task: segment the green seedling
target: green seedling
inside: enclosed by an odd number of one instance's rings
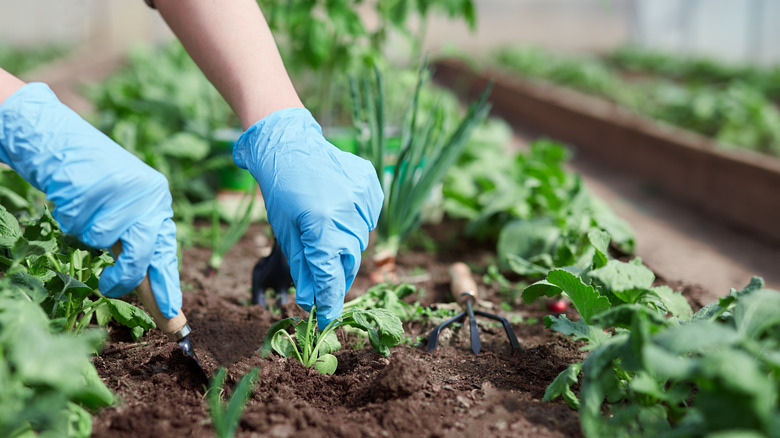
[[[342,348],[335,333],[337,327],[354,327],[367,332],[370,345],[383,356],[389,356],[389,349],[400,342],[404,333],[400,319],[391,312],[385,309],[357,310],[348,311],[333,321],[323,331],[317,331],[315,314],[317,309],[313,309],[306,321],[296,317],[287,318],[273,324],[266,334],[261,352],[263,357],[274,351],[284,357],[294,357],[307,368],[314,368],[322,374],[332,374],[337,370],[338,360],[332,353]],[[295,327],[292,334],[286,330],[290,327]]]
[[[225,393],[224,385],[226,377],[226,372],[224,368],[220,368],[214,376],[209,390],[206,396],[213,425],[218,438],[231,438],[234,436],[242,414],[248,400],[257,381],[259,369],[255,367],[242,377],[228,400],[224,402],[223,397]]]

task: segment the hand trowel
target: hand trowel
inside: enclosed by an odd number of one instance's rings
[[[191,358],[194,366],[192,366],[197,376],[203,383],[208,384],[209,379],[195,353],[190,336],[191,330],[183,311],[180,309],[177,315],[170,319],[164,316],[159,309],[151,287],[148,273],[136,289],[136,292],[146,310],[155,322],[157,326],[170,340],[175,341],[188,357]],[[122,246],[121,241],[117,241],[111,248],[114,257],[118,258],[122,251]]]

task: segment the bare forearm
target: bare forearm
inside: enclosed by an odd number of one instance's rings
[[[0,105],[10,96],[15,92],[25,85],[25,83],[11,74],[1,68],[0,69]]]
[[[264,17],[254,0],[200,0],[194,1],[172,0],[155,0],[155,6],[191,56],[237,114],[245,130],[260,119],[279,109],[303,106],[290,80]]]

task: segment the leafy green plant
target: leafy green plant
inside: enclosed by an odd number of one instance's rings
[[[113,404],[115,400],[113,394],[101,381],[89,358],[92,353],[102,345],[104,335],[99,331],[92,330],[75,337],[72,333],[53,333],[52,324],[39,306],[29,300],[29,286],[19,284],[8,278],[0,278],[0,389],[0,436],[58,436],[87,437],[91,435],[91,416],[85,409],[95,409]]]
[[[257,0],[274,32],[286,63],[298,77],[297,84],[312,90],[305,102],[327,124],[338,117],[334,112],[336,90],[343,79],[339,73],[351,70],[367,63],[385,65],[385,44],[390,33],[396,30],[412,44],[413,61],[419,56],[429,17],[436,12],[444,13],[452,19],[463,19],[473,28],[476,20],[473,0],[379,0],[371,3],[374,14],[359,14],[358,10],[366,2],[359,0]],[[417,33],[409,32],[409,21],[416,16],[419,24]],[[308,78],[302,72],[307,72],[314,77]]]
[[[261,352],[264,358],[272,351],[284,357],[294,357],[307,368],[313,367],[322,374],[333,374],[336,370],[339,361],[332,353],[339,350],[341,346],[335,333],[337,327],[353,327],[367,332],[370,346],[384,356],[389,356],[389,349],[400,342],[404,333],[400,319],[391,312],[384,309],[356,310],[347,311],[321,331],[317,331],[315,314],[317,310],[313,309],[306,321],[296,317],[283,319],[273,324],[266,334]],[[294,327],[294,333],[287,333],[290,327]]]
[[[63,330],[80,332],[93,321],[105,326],[111,318],[132,329],[133,337],[138,338],[147,330],[155,326],[154,322],[143,310],[123,301],[102,296],[98,290],[98,278],[104,267],[113,263],[113,259],[108,252],[91,249],[78,242],[73,236],[64,235],[47,209],[37,218],[29,217],[23,228],[14,216],[0,204],[0,271],[8,280],[20,286],[26,295],[26,299],[40,305],[53,320],[54,325]]]
[[[66,46],[47,44],[28,47],[12,47],[5,45],[0,45],[0,67],[12,74],[17,75],[22,75],[40,66],[50,62],[65,55],[69,50]]]
[[[780,155],[780,112],[770,98],[780,96],[780,69],[762,71],[746,67],[726,67],[704,60],[695,61],[675,60],[657,55],[617,55],[613,61],[621,68],[631,70],[640,69],[661,74],[636,80],[624,80],[619,69],[595,57],[578,57],[557,55],[537,48],[518,47],[498,50],[493,58],[498,66],[534,79],[549,81],[610,99],[641,114],[707,135],[725,146],[735,146],[773,155]]]
[[[206,395],[212,422],[218,438],[231,438],[234,436],[244,409],[258,378],[259,372],[259,368],[254,368],[242,377],[236,386],[228,401],[224,401],[223,398],[225,392],[224,385],[227,374],[224,368],[220,367],[212,379],[210,387]]]
[[[94,120],[95,125],[125,148],[167,177],[172,196],[177,228],[177,239],[183,244],[188,245],[199,241],[200,237],[193,224],[196,217],[209,218],[214,208],[217,169],[233,168],[232,157],[217,150],[213,133],[220,128],[238,126],[238,121],[227,104],[198,68],[180,44],[176,42],[160,48],[141,47],[131,52],[127,66],[90,90],[91,97],[97,110]]]
[[[637,258],[628,263],[612,259],[606,253],[610,237],[602,231],[592,231],[589,235],[591,256],[588,263],[551,270],[545,280],[534,283],[524,290],[523,299],[529,303],[543,296],[567,295],[580,315],[580,320],[571,321],[565,315],[545,317],[545,326],[586,344],[583,349],[591,351],[584,362],[572,364],[549,385],[543,399],[549,401],[561,396],[572,408],[579,409],[582,429],[586,436],[709,436],[716,433],[747,434],[751,436],[776,436],[779,414],[780,379],[777,372],[780,364],[780,293],[763,289],[763,282],[756,278],[743,291],[735,291],[693,314],[685,298],[667,286],[653,286],[655,276]],[[571,388],[580,381],[579,396]]]
[[[465,115],[453,130],[449,132],[444,110],[437,106],[420,111],[420,92],[428,77],[427,71],[425,67],[420,69],[414,95],[406,114],[401,132],[401,145],[399,151],[392,151],[387,146],[387,136],[385,120],[385,102],[382,76],[378,68],[374,69],[373,78],[364,77],[360,80],[351,79],[354,124],[358,138],[358,154],[372,161],[385,194],[384,206],[377,225],[376,251],[394,259],[403,240],[420,225],[423,206],[434,188],[443,178],[462,152],[473,128],[485,118],[489,109],[487,97],[492,87],[488,86],[476,103],[472,104]]]
[[[395,284],[387,282],[383,282],[372,286],[364,293],[358,297],[344,304],[344,311],[359,310],[386,309],[396,316],[403,322],[412,320],[419,317],[422,311],[420,304],[417,302],[410,304],[402,300],[415,294],[420,295],[417,288],[414,285],[406,283]]]
[[[450,217],[467,219],[466,233],[476,238],[496,241],[500,270],[510,269],[523,276],[543,276],[553,267],[573,264],[588,251],[587,233],[594,228],[606,230],[614,243],[622,252],[633,252],[634,239],[633,232],[628,224],[616,216],[605,203],[589,193],[578,175],[567,171],[564,166],[569,154],[561,144],[547,140],[534,141],[527,152],[509,152],[501,142],[480,141],[476,135],[456,166],[451,169],[444,183],[445,210]]]

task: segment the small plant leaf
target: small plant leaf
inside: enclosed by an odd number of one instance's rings
[[[322,339],[318,339],[318,347],[319,345],[318,354],[323,355],[332,353],[341,349],[341,345],[334,331],[328,331]]]
[[[325,354],[318,357],[313,366],[316,370],[322,374],[326,374],[330,375],[334,374],[337,368],[338,363],[337,359],[334,355],[330,354]]]
[[[585,285],[580,278],[569,272],[561,269],[555,269],[548,274],[548,282],[556,285],[566,292],[575,307],[585,322],[589,322],[593,316],[611,307],[609,301],[606,297],[600,295],[592,286]]]
[[[278,331],[286,331],[289,326],[300,321],[300,317],[292,317],[278,321],[271,326],[267,332],[264,338],[263,346],[261,349],[261,357],[266,357],[271,351],[275,351],[274,350],[272,342]]]
[[[607,289],[613,292],[617,292],[626,291],[634,289],[646,289],[651,287],[655,277],[653,273],[646,266],[638,266],[631,263],[627,263],[616,260],[610,260],[604,267],[594,270],[589,273],[590,278],[599,280]]]
[[[389,356],[389,348],[395,346],[401,341],[404,331],[400,319],[391,312],[385,309],[373,309],[365,311],[355,310],[349,316],[344,319],[343,325],[354,326],[362,329],[368,332],[369,340],[372,347],[378,352],[384,356]]]
[[[133,329],[139,327],[145,330],[151,329],[156,326],[154,322],[146,312],[137,307],[118,299],[105,298],[106,300],[106,304],[112,317],[121,324]]]
[[[286,358],[287,357],[294,356],[297,350],[296,346],[293,342],[290,335],[285,331],[277,331],[272,338],[271,342],[271,346],[274,351],[281,356]]]
[[[527,304],[533,303],[537,299],[542,296],[553,297],[558,295],[562,292],[562,288],[545,280],[541,280],[530,285],[524,289],[522,293],[523,301]]]
[[[571,386],[577,383],[578,379],[577,377],[580,372],[583,364],[578,362],[571,364],[555,378],[551,384],[546,388],[544,396],[542,400],[547,402],[552,401],[561,396],[573,410],[579,409],[580,403],[577,397],[571,389]]]

